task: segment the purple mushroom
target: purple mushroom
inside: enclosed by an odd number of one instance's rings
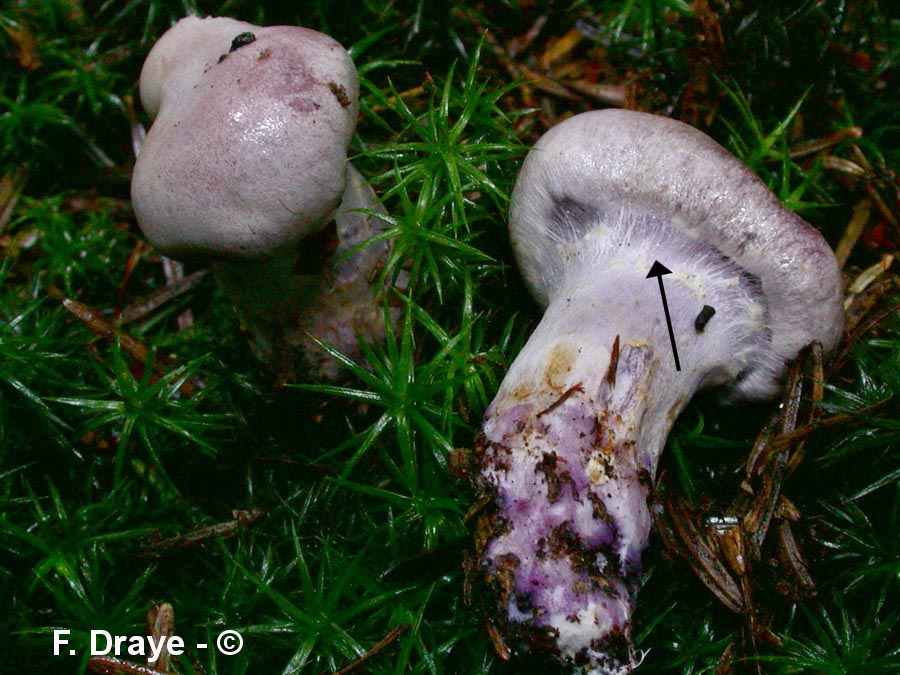
[[[187,18],[181,20],[161,37],[147,56],[140,78],[141,103],[154,120],[138,155],[132,181],[132,197],[138,222],[146,236],[165,254],[180,259],[199,259],[211,265],[218,282],[237,309],[257,355],[279,372],[291,370],[294,353],[298,353],[314,376],[335,379],[339,365],[317,346],[316,338],[352,357],[359,355],[357,336],[371,341],[383,337],[382,289],[371,284],[386,260],[388,244],[380,240],[347,256],[382,230],[380,220],[359,210],[380,210],[373,191],[347,160],[347,151],[358,117],[358,76],[347,51],[332,38],[309,29],[292,26],[261,27],[228,18]]]
[[[661,452],[673,422],[697,390],[715,387],[725,402],[767,399],[777,393],[787,363],[811,340],[831,350],[842,333],[841,280],[835,257],[820,234],[785,207],[748,168],[703,133],[678,121],[638,112],[609,110],[580,114],[552,128],[527,156],[511,198],[510,233],[518,264],[533,295],[546,310],[541,321],[511,367],[488,411],[476,450],[477,484],[488,506],[476,535],[480,572],[488,588],[490,623],[510,651],[545,651],[577,673],[629,673],[639,661],[631,644],[631,621],[651,519],[648,502]],[[677,371],[657,280],[647,277],[657,261],[672,271],[664,279],[679,362]]]

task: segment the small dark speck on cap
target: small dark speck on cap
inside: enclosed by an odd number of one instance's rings
[[[350,105],[351,101],[344,87],[341,85],[333,81],[329,81],[328,84],[329,88],[342,107],[346,107]]]
[[[252,43],[257,39],[252,32],[244,32],[239,34],[232,40],[229,51],[232,52],[242,47]]]
[[[695,319],[694,326],[697,332],[703,332],[707,324],[714,315],[715,315],[716,311],[712,306],[704,305],[700,312]]]

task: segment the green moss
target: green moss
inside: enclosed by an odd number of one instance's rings
[[[93,3],[23,0],[0,9],[0,176],[27,175],[27,184],[0,233],[0,626],[6,636],[0,672],[84,672],[89,629],[139,635],[147,608],[166,600],[176,607],[176,632],[191,643],[212,641],[225,627],[243,631],[246,648],[236,657],[206,651],[178,660],[180,673],[332,672],[342,669],[390,634],[390,645],[365,665],[374,672],[473,673],[514,671],[497,658],[480,619],[463,601],[462,556],[469,538],[470,489],[450,476],[449,457],[453,449],[471,447],[484,409],[538,316],[515,271],[505,229],[508,197],[521,159],[548,120],[597,105],[590,99],[549,97],[533,111],[494,49],[527,31],[546,10],[546,23],[522,63],[577,25],[587,37],[571,55],[582,67],[628,83],[641,107],[689,119],[738,154],[790,205],[837,243],[857,202],[867,195],[876,202],[868,233],[848,262],[851,277],[897,245],[898,231],[877,200],[897,219],[895,175],[898,168],[896,66],[900,53],[900,20],[884,2],[690,3],[667,1],[562,3],[551,11],[530,3],[463,4],[415,2],[194,3],[163,0]],[[407,277],[397,302],[404,318],[339,387],[305,383],[279,388],[249,359],[236,317],[208,279],[136,321],[117,327],[116,314],[165,285],[158,255],[143,244],[127,202],[133,122],[138,72],[148,48],[173,20],[191,10],[267,23],[294,23],[326,31],[350,48],[362,76],[362,120],[351,153],[384,200],[394,252],[387,274]],[[900,562],[895,533],[900,512],[900,429],[896,402],[900,386],[900,321],[893,315],[855,337],[842,367],[829,375],[820,415],[842,419],[809,435],[806,458],[784,488],[803,516],[794,528],[820,592],[812,601],[779,597],[770,603],[771,629],[783,642],[746,655],[766,672],[892,672],[897,670]],[[717,604],[684,563],[669,558],[659,544],[650,549],[635,633],[649,672],[712,673],[729,643],[741,640],[742,621]],[[773,405],[724,410],[700,400],[678,421],[662,466],[696,507],[720,514],[740,489],[742,463]],[[864,133],[802,157],[796,148],[855,125]],[[52,656],[52,629],[66,628],[79,657]],[[194,325],[180,330],[177,317],[191,308]],[[877,312],[900,299],[894,284]]]

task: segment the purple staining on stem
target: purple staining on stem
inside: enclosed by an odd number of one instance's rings
[[[526,159],[514,190],[510,219],[511,238],[522,273],[545,315],[509,371],[487,412],[476,454],[478,496],[487,504],[476,531],[477,565],[487,589],[488,622],[500,654],[545,654],[575,672],[598,675],[629,673],[639,661],[631,644],[631,628],[641,569],[640,559],[652,528],[648,502],[660,454],[673,422],[697,389],[716,387],[725,401],[764,399],[776,393],[787,361],[813,339],[833,348],[842,328],[840,275],[833,254],[817,232],[781,205],[762,183],[734,157],[697,130],[673,120],[624,110],[577,115],[546,133]],[[659,290],[644,277],[656,259],[672,270],[665,285],[682,363],[681,373],[672,366],[668,330],[659,310]]]
[[[648,468],[637,464],[633,440],[628,433],[629,424],[612,412],[601,416],[579,386],[562,392],[559,404],[535,413],[536,402],[525,402],[488,421],[478,457],[483,495],[492,498],[496,508],[487,523],[492,532],[483,547],[488,583],[496,600],[495,615],[516,647],[542,643],[556,648],[576,665],[594,664],[612,672],[632,662],[628,641],[632,602],[639,579],[639,560],[651,522],[647,506],[650,486]]]

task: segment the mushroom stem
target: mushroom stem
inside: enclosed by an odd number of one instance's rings
[[[382,222],[369,211],[384,212],[372,189],[353,165],[348,163],[346,186],[339,206],[327,220],[335,222],[294,249],[263,258],[219,261],[214,264],[216,280],[239,314],[256,356],[274,372],[283,376],[293,372],[295,354],[299,354],[308,369],[317,377],[332,380],[339,378],[340,365],[319,346],[317,340],[352,358],[360,356],[359,339],[371,343],[384,338],[384,318],[381,286],[376,283],[387,260],[389,245],[384,239],[371,241],[383,228]]]
[[[647,501],[658,456],[673,418],[652,419],[658,410],[678,412],[685,403],[672,391],[661,401],[652,388],[662,364],[653,347],[609,334],[594,336],[549,329],[545,319],[525,349],[552,344],[545,362],[537,365],[529,356],[504,380],[504,386],[488,412],[478,460],[485,496],[492,497],[496,511],[488,520],[488,537],[481,547],[482,566],[498,603],[492,612],[500,618],[504,634],[521,643],[522,648],[549,644],[560,660],[585,667],[584,673],[628,673],[635,661],[630,645],[631,605],[639,583],[641,553],[647,545],[651,522]]]
[[[291,364],[284,361],[290,353],[287,336],[294,321],[294,309],[301,306],[303,293],[292,272],[296,256],[290,254],[249,260],[224,260],[213,262],[212,267],[217,284],[238,313],[244,330],[249,334],[251,348],[255,357],[275,372],[290,372]]]
[[[729,277],[727,261],[720,275],[713,274],[699,297],[689,275],[673,274],[668,286],[675,334],[684,350],[682,371],[676,371],[656,280],[645,278],[653,257],[628,252],[623,242],[620,254],[624,263],[585,276],[577,260],[569,260],[573,271],[552,299],[540,323],[513,364],[487,414],[477,458],[481,496],[493,502],[493,510],[485,517],[478,546],[481,566],[494,600],[489,610],[515,648],[548,647],[556,659],[591,674],[630,672],[636,661],[630,640],[632,606],[640,579],[642,551],[646,548],[652,521],[647,504],[660,455],[673,422],[697,389],[733,376],[752,353],[753,339],[734,340],[728,331],[707,330],[699,341],[694,319],[710,296],[732,323],[747,327],[760,312],[749,287],[742,290],[737,269]]]

